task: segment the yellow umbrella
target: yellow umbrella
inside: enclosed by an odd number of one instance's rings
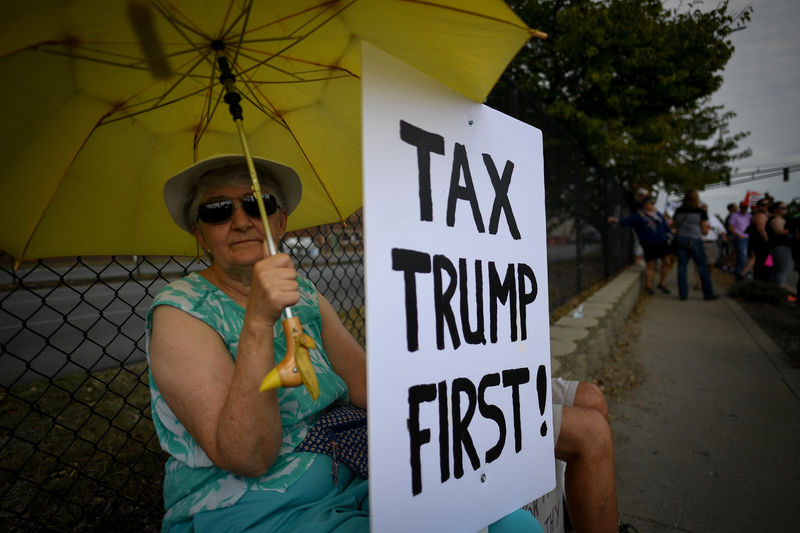
[[[0,14],[0,100],[2,111],[0,194],[6,204],[0,211],[0,249],[18,260],[69,255],[125,254],[196,255],[196,242],[172,223],[162,201],[163,180],[195,161],[220,153],[242,152],[236,128],[222,99],[225,91],[219,80],[218,56],[227,58],[242,98],[243,124],[253,154],[277,160],[297,169],[303,182],[303,200],[290,221],[290,230],[344,219],[361,205],[360,72],[360,40],[366,40],[478,102],[486,96],[516,51],[534,34],[501,0],[277,0],[256,2],[239,0],[151,0],[152,24],[168,66],[163,79],[154,78],[121,0],[38,0],[34,2],[4,2]]]

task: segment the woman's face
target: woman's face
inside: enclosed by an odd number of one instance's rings
[[[249,186],[218,186],[207,189],[201,198],[200,205],[213,201],[227,199],[233,200],[234,206],[233,214],[228,220],[218,223],[206,223],[199,219],[194,228],[194,234],[201,246],[209,252],[216,264],[224,269],[232,269],[244,267],[251,267],[258,261],[265,257],[265,231],[260,217],[250,217],[241,207],[241,199],[253,193]],[[268,217],[273,238],[276,245],[284,235],[287,217],[281,208]],[[270,192],[262,189],[262,193]]]

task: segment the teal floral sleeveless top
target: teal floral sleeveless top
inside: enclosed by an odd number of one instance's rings
[[[309,352],[319,381],[320,395],[317,401],[312,400],[305,387],[283,388],[277,390],[282,422],[283,438],[279,458],[265,474],[257,478],[244,478],[216,467],[184,427],[163,399],[151,373],[149,378],[153,421],[161,447],[170,455],[167,462],[163,489],[166,512],[162,526],[164,532],[173,524],[187,519],[196,512],[212,510],[233,505],[249,490],[269,490],[283,492],[309,469],[315,458],[316,454],[292,451],[301,443],[309,429],[327,407],[335,402],[348,400],[348,391],[344,381],[334,372],[322,347],[321,336],[321,321],[316,288],[308,279],[297,277],[300,288],[300,302],[292,308],[294,315],[299,317],[306,333],[315,340],[317,348]],[[166,286],[159,292],[149,310],[146,321],[148,362],[153,309],[160,305],[173,306],[204,322],[218,332],[235,361],[244,317],[244,308],[198,274],[193,273]],[[276,363],[282,359],[286,351],[286,342],[279,322],[273,334]]]

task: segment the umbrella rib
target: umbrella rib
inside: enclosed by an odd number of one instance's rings
[[[115,122],[162,108],[183,100],[190,98],[206,91],[208,89],[204,87],[181,96],[176,97],[168,101],[164,101],[159,98],[155,98],[138,103],[136,107],[155,101],[161,102],[157,104],[147,108],[123,114],[114,118],[106,119],[105,116],[101,123],[103,124],[107,124]],[[124,109],[132,109],[130,106]]]
[[[317,69],[309,72],[320,72],[337,71],[348,74],[351,77],[359,78],[358,76],[349,70],[337,65],[330,65],[290,56],[278,55],[271,54],[267,59],[261,60],[257,59],[256,54],[262,53],[255,49],[240,47],[240,51],[245,50],[253,53],[253,55],[241,54],[252,61],[256,64],[239,72],[248,72],[263,65],[285,75],[297,78],[300,82],[306,79],[296,73],[290,72],[280,68],[269,62],[276,57],[283,59],[290,62],[299,63],[321,67],[321,69]],[[318,77],[315,81],[325,79]],[[248,41],[248,43],[255,42],[261,41]]]
[[[68,51],[45,47],[41,49],[42,52],[57,55],[90,61],[109,65],[137,70],[150,70],[144,59],[127,56],[120,54],[109,54],[136,60],[138,64],[117,62],[111,59],[104,59],[97,57],[92,57],[87,55],[83,55]],[[93,50],[88,48],[85,50]],[[55,43],[47,43],[50,44],[57,44]]]
[[[250,95],[240,92],[248,101],[278,124],[282,125],[288,129],[288,127],[279,112],[274,107],[266,96],[259,91],[257,95],[252,80],[244,73],[240,76],[243,78],[247,77],[247,80],[242,79],[242,83],[246,88]],[[267,105],[261,103],[261,101],[258,96],[260,94],[263,100]]]
[[[216,112],[223,97],[222,91],[217,95],[216,101],[212,107],[211,100],[207,95],[206,102],[208,102],[208,106],[204,106],[203,119],[201,123],[202,127],[195,131],[193,146],[196,157],[197,156],[197,152],[201,140],[209,126]],[[213,83],[209,90],[210,93],[212,91]]]
[[[525,25],[520,25],[511,21],[504,19],[452,6],[446,6],[432,1],[424,0],[399,0],[411,4],[415,4],[452,11],[505,24],[513,26],[517,28],[526,30],[532,37],[534,35],[534,31]]]
[[[199,128],[195,130],[193,142],[193,150],[196,161],[198,157],[198,153],[199,143],[209,125],[221,97],[221,93],[216,102],[212,110],[211,100],[213,95],[214,77],[214,72],[212,69],[212,76],[208,78],[209,83],[207,87],[202,90],[205,94],[203,106],[200,116],[201,119]]]
[[[85,46],[86,43],[78,47],[69,44],[70,50],[66,50],[58,47],[67,46],[67,43],[48,41],[33,45],[25,49],[37,50],[43,53],[62,56],[124,68],[129,68],[135,70],[149,70],[145,60],[139,57],[101,49]],[[168,53],[166,57],[174,57],[189,53],[205,54],[201,48],[189,42],[189,48]],[[110,57],[109,59],[69,51],[78,49],[90,53],[102,54]],[[130,60],[130,62],[115,61],[112,57]],[[134,47],[133,43],[117,43],[120,44],[129,44]],[[97,42],[94,44],[101,44],[103,43]]]
[[[41,211],[33,228],[30,232],[22,249],[17,262],[21,263],[25,256],[26,251],[30,246],[38,229],[43,221],[44,217],[53,201],[59,188],[78,155],[83,149],[91,136],[102,122],[102,117],[91,129],[77,148],[69,160],[56,185],[52,190],[51,194],[44,207]]]
[[[322,82],[341,79],[350,79],[355,77],[349,74],[344,73],[333,76],[324,76],[313,78],[308,78],[298,79],[290,81],[286,80],[259,80],[251,79],[250,82],[254,85],[281,85],[298,84]]]
[[[311,6],[302,10],[285,16],[281,18],[248,30],[248,32],[252,32],[260,30],[268,26],[291,19],[306,13],[322,8],[323,9],[311,17],[312,18],[303,23],[292,31],[289,35],[292,35],[322,16],[331,9],[335,8],[335,5],[340,3],[339,0],[328,0],[316,5]],[[312,29],[310,33],[314,31],[337,16],[351,5],[358,0],[352,0],[321,23]],[[305,37],[305,35],[300,38]],[[287,39],[288,37],[283,38]]]
[[[293,82],[284,80],[268,81],[260,81],[250,80],[254,83],[263,84],[298,83],[322,81],[347,77],[359,78],[358,76],[349,70],[335,65],[327,65],[307,60],[292,57],[271,55],[263,60],[259,60],[255,55],[245,54],[240,54],[255,63],[251,66],[243,70],[239,64],[238,74],[242,75],[246,74],[259,67],[264,66],[284,75],[296,79]],[[269,62],[276,57],[280,57],[288,61],[323,67],[312,71],[307,71],[312,73],[321,72],[338,71],[346,75],[338,76],[322,76],[314,78],[305,78],[299,75],[295,71],[294,73],[278,67]],[[256,53],[259,51],[246,48],[240,47],[240,51],[245,50]]]
[[[326,184],[322,179],[313,163],[291,128],[286,124],[287,130],[292,137],[301,152],[312,170],[315,177],[334,208],[340,221],[344,223],[344,218],[340,210]]]
[[[196,29],[174,17],[164,8],[157,6],[162,15],[173,27],[186,42],[190,48],[179,53],[185,53],[191,51],[200,54],[204,60],[208,61],[208,44],[213,39],[198,29]],[[203,42],[202,44],[196,44],[181,28],[191,31],[200,37]],[[171,4],[167,3],[174,12],[189,20],[186,16]],[[214,61],[209,61],[212,65]]]
[[[285,52],[313,34],[316,31],[345,10],[354,4],[358,0],[352,0],[346,4],[315,26],[309,31],[298,37],[289,44],[268,56],[262,63],[265,63]],[[334,2],[326,2],[324,11],[317,14],[311,19],[307,21],[293,31],[290,36],[307,26],[320,17],[326,12],[333,8]],[[307,9],[290,16],[295,16],[310,10]],[[256,31],[264,26],[250,29],[249,32]],[[290,18],[288,16],[284,18]],[[245,41],[249,43],[250,41]]]
[[[239,37],[239,46],[236,47],[236,51],[232,59],[232,63],[236,63],[237,61],[244,34],[247,27],[252,6],[252,1],[250,1],[243,8],[239,15],[224,32],[221,36],[221,39],[225,39],[239,21],[244,15],[244,20],[242,23],[242,31]]]
[[[223,18],[219,32],[220,39],[224,40],[226,33],[226,26],[228,26],[228,19],[232,11],[234,4],[235,0],[229,0],[227,9]],[[236,18],[231,24],[229,28],[236,24],[237,21],[241,18],[242,14],[245,10],[249,13],[252,4],[245,6]]]
[[[159,0],[151,0],[153,5],[166,20],[170,22],[175,29],[185,38],[187,42],[193,44],[193,41],[187,37],[185,33],[179,29],[179,26],[195,34],[203,40],[211,41],[211,38],[199,27],[192,23],[191,19],[170,2]]]
[[[171,94],[183,81],[189,77],[192,72],[205,62],[206,58],[210,51],[198,51],[201,55],[190,68],[186,72],[182,72],[179,78],[156,100],[159,104],[165,100],[167,96]]]
[[[262,66],[262,65],[281,74],[294,78],[300,81],[304,81],[304,79],[296,74],[280,68],[268,62],[269,60],[262,62],[254,56],[246,53],[241,53],[242,56],[254,62],[254,65],[246,69],[242,69],[240,65],[235,61],[233,62],[239,67],[238,72],[243,75],[258,67]],[[242,49],[240,46],[237,52],[237,58]],[[270,59],[275,58],[272,55]]]
[[[195,134],[195,150],[198,149],[200,139],[210,124],[210,122],[222,97],[222,93],[217,97],[217,101],[212,108],[213,92],[216,76],[216,63],[212,67],[212,75],[209,77],[207,86],[204,92],[204,98],[203,109],[201,113],[201,122],[202,126]]]

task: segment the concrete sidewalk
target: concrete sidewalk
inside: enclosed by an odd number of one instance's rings
[[[640,334],[631,344],[631,355],[641,366],[638,387],[624,393],[620,401],[610,403],[615,445],[619,506],[622,520],[636,526],[641,533],[682,532],[800,532],[800,369],[788,367],[783,353],[735,301],[721,294],[718,301],[703,301],[699,291],[690,291],[690,300],[680,301],[677,296],[676,272],[674,268],[668,285],[674,294],[650,296],[638,325]]]

